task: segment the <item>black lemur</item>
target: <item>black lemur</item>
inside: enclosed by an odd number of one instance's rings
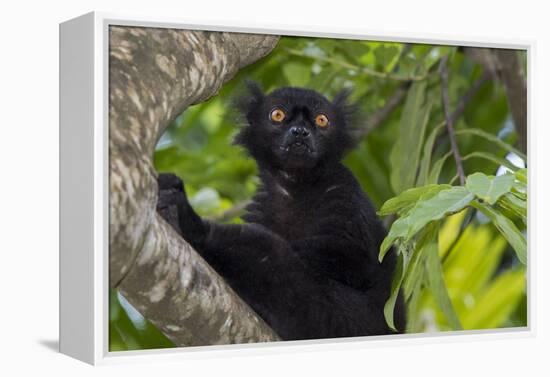
[[[236,136],[235,143],[244,147],[257,162],[261,184],[243,219],[245,224],[219,224],[200,218],[189,205],[181,179],[172,174],[160,174],[158,210],[176,229],[227,282],[271,327],[284,340],[311,339],[387,334],[393,333],[386,323],[383,313],[384,305],[389,296],[395,257],[393,251],[379,264],[378,259],[379,247],[386,233],[369,200],[352,174],[341,162],[343,156],[353,145],[347,94],[337,95],[332,102],[312,90],[291,87],[278,89],[267,95],[252,83],[247,98],[239,104],[247,123]],[[395,311],[395,321],[398,332],[403,332],[405,324],[405,308],[400,296]]]

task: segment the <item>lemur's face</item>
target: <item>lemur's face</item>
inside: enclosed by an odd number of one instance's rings
[[[256,88],[252,88],[253,95],[246,104],[244,110],[248,124],[237,137],[237,142],[245,146],[259,163],[282,170],[311,169],[316,167],[321,162],[340,160],[344,152],[351,144],[351,139],[348,127],[345,100],[343,96],[338,98],[331,102],[321,95],[311,90],[296,88],[281,88],[265,96]]]

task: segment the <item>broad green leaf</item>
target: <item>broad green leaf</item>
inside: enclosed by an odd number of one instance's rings
[[[450,296],[456,311],[460,316],[471,307],[472,300],[479,292],[493,277],[502,259],[503,254],[508,245],[507,241],[497,232],[496,233],[492,224],[488,223],[480,226],[472,224],[466,227],[455,244],[447,255],[443,267],[447,286],[452,292]]]
[[[432,221],[441,219],[450,214],[458,212],[472,202],[474,195],[465,188],[460,186],[456,186],[449,189],[441,191],[431,198],[426,200],[417,202],[407,215],[400,218],[393,223],[387,236],[382,243],[380,250],[379,258],[381,261],[393,243],[400,239],[407,241],[411,239],[415,234],[427,224]]]
[[[422,186],[428,184],[429,174],[432,152],[436,138],[443,128],[444,124],[440,124],[434,128],[426,140],[425,144],[424,144],[422,160],[421,160],[419,173],[417,179],[416,186]],[[436,183],[435,181],[431,183]]]
[[[342,40],[335,46],[339,50],[344,52],[346,56],[353,64],[357,64],[358,60],[360,62],[361,58],[367,54],[368,54],[371,49],[370,45],[354,40]]]
[[[513,187],[511,191],[512,194],[521,200],[527,202],[527,184],[518,179],[516,179],[514,183]]]
[[[511,192],[514,196],[521,200],[526,202],[527,200],[527,194],[524,192],[519,191],[514,187]]]
[[[392,168],[390,180],[394,192],[398,194],[406,189],[410,188],[414,185],[421,148],[423,143],[425,130],[429,119],[431,103],[425,104],[425,92],[427,83],[424,81],[413,83],[408,92],[407,97],[400,120],[399,131],[399,136],[392,149],[390,156],[390,161]]]
[[[386,302],[384,306],[384,314],[386,321],[388,325],[391,329],[396,330],[394,322],[394,310],[395,306],[403,279],[404,273],[404,260],[405,258],[404,253],[398,253],[396,265],[394,272],[391,289],[391,293],[389,298]]]
[[[198,191],[190,198],[189,202],[193,207],[200,215],[204,215],[212,212],[216,209],[221,206],[221,199],[219,193],[215,189],[208,187],[204,187]]]
[[[431,193],[436,194],[440,191],[451,188],[451,186],[446,184],[438,185],[433,184],[424,186],[412,188],[404,191],[397,196],[386,201],[378,213],[383,216],[398,212],[408,207],[413,205],[423,196]]]
[[[436,227],[435,236],[426,247],[426,270],[428,277],[429,286],[435,300],[442,311],[445,315],[450,325],[453,330],[461,330],[462,326],[453,306],[448,293],[444,278],[438,252],[437,231]]]
[[[511,193],[507,193],[498,200],[497,204],[506,209],[514,213],[521,218],[524,223],[527,224],[527,202],[519,198]]]
[[[475,158],[481,158],[486,160],[491,161],[498,165],[504,166],[509,169],[515,172],[518,168],[509,161],[506,159],[498,157],[490,153],[478,151],[469,154],[463,157],[462,158],[463,161],[470,160],[468,159]]]
[[[436,184],[438,183],[440,174],[444,164],[448,158],[452,155],[452,152],[448,152],[436,161],[433,166],[430,172],[427,183],[432,184]]]
[[[524,198],[526,201],[527,189],[527,184],[518,179],[516,179],[513,186],[513,190],[511,191],[523,194],[525,194],[521,197]]]
[[[465,128],[454,131],[456,135],[472,134],[486,139],[487,140],[492,142],[500,147],[505,150],[515,154],[520,157],[525,161],[527,160],[526,155],[518,150],[507,143],[503,141],[496,136],[489,133],[479,128]]]
[[[461,285],[462,291],[477,296],[482,288],[494,277],[498,267],[502,260],[502,256],[508,246],[507,241],[499,234],[484,226],[476,227],[476,231],[471,233],[471,238],[463,246],[467,244],[471,251],[470,253],[464,252],[461,254],[469,254],[464,258],[457,258],[453,266],[460,268],[460,272],[464,275],[464,279]],[[464,247],[460,250],[456,252],[464,251]],[[444,270],[447,271],[447,265]],[[479,243],[475,244],[476,240]]]
[[[320,73],[312,76],[307,86],[314,90],[322,93],[326,93],[330,89],[332,84],[335,77],[342,74],[343,69],[337,69],[323,68]]]
[[[464,210],[452,215],[447,217],[440,227],[438,238],[438,247],[440,258],[442,258],[446,255],[450,248],[455,242],[461,233],[461,226],[468,211]]]
[[[379,260],[381,263],[384,257],[391,247],[398,239],[402,238],[406,235],[409,225],[408,221],[410,217],[406,216],[395,221],[392,225],[388,234],[380,246]]]
[[[495,328],[501,326],[515,309],[522,297],[524,297],[526,284],[524,267],[519,269],[507,271],[499,275],[487,288],[484,293],[477,297],[474,305],[470,310],[466,312],[463,318],[464,327],[468,329],[486,329]]]
[[[482,173],[475,173],[468,176],[466,180],[466,188],[480,199],[492,205],[503,195],[511,190],[514,182],[514,175],[510,174],[506,174],[495,177],[496,176],[488,176]]]
[[[408,300],[413,296],[414,290],[418,288],[418,283],[422,281],[425,271],[424,260],[425,262],[425,248],[424,247],[416,249],[413,255],[407,267],[406,273],[402,285],[403,291],[405,299]]]
[[[527,169],[525,168],[521,168],[523,169],[520,169],[515,172],[515,176],[517,180],[525,184],[527,184]]]
[[[465,329],[470,329],[463,319],[472,309],[493,279],[497,269],[501,264],[502,256],[508,245],[506,241],[494,228],[490,223],[478,225],[474,221],[464,229],[449,251],[445,254],[443,268],[445,282],[453,308]],[[449,323],[446,316],[439,307],[433,295],[424,293],[420,306],[424,312],[431,308],[435,315],[434,320],[438,328],[445,328]],[[441,229],[439,233],[440,237],[449,231],[454,233],[459,229],[453,224],[454,229],[444,226],[448,229]],[[457,214],[444,221],[445,226],[451,220],[461,217]],[[421,325],[416,331],[422,331]],[[441,245],[441,238],[438,244]],[[407,286],[404,282],[403,287]]]
[[[475,208],[479,210],[492,221],[495,226],[514,249],[518,258],[522,264],[527,264],[527,249],[526,240],[524,236],[517,228],[511,220],[495,209],[487,204],[473,201],[472,204]]]
[[[421,235],[416,243],[410,259],[407,264],[402,286],[405,295],[405,299],[408,300],[417,286],[418,280],[421,280],[424,270],[424,262],[427,249],[434,246],[432,244],[437,235],[438,227],[434,224],[429,224],[421,233]]]
[[[413,333],[420,332],[419,325],[420,316],[419,314],[420,300],[422,296],[422,280],[421,278],[417,280],[415,285],[412,289],[412,293],[407,303],[407,314],[406,333]]]
[[[290,62],[283,65],[282,69],[284,74],[288,81],[290,85],[295,86],[305,86],[309,82],[311,74],[311,70],[309,65],[296,62]]]
[[[382,67],[383,71],[387,72],[391,72],[391,71],[396,63],[399,56],[399,49],[397,46],[385,43],[377,47],[374,51],[374,55],[376,59],[376,63]]]

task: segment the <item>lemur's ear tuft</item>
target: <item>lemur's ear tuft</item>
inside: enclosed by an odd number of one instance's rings
[[[333,105],[340,108],[349,106],[349,99],[353,91],[349,88],[347,88],[342,90],[336,94],[332,101]]]
[[[333,99],[332,103],[339,114],[340,118],[345,125],[344,132],[340,134],[342,151],[346,152],[354,148],[360,140],[359,118],[362,118],[360,112],[358,104],[351,102],[350,98],[352,93],[352,89],[346,88],[337,93]]]
[[[258,83],[252,80],[246,80],[245,84],[252,98],[253,98],[258,101],[260,101],[264,98],[264,94],[262,89]]]
[[[236,108],[240,113],[246,117],[249,112],[263,101],[264,97],[264,94],[259,84],[252,80],[245,80],[245,89],[238,95],[234,98],[233,102],[234,108]]]
[[[253,123],[254,113],[261,105],[264,100],[265,96],[260,86],[257,82],[250,80],[246,80],[245,83],[244,88],[241,89],[241,93],[236,96],[233,100],[233,108],[237,116],[237,124],[239,124],[239,131],[235,136],[232,144],[240,145],[245,147],[251,144],[250,125]]]
[[[338,111],[345,121],[348,128],[352,128],[356,126],[359,114],[359,107],[357,103],[351,102],[350,98],[352,93],[352,89],[346,88],[337,93],[333,99],[332,104]]]

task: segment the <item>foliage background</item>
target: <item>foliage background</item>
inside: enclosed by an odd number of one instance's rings
[[[479,82],[484,73],[483,67],[457,47],[313,38],[283,37],[274,51],[265,58],[246,68],[222,88],[219,95],[206,102],[192,107],[176,118],[159,142],[155,156],[155,165],[158,171],[174,172],[185,180],[188,195],[198,214],[219,220],[238,222],[241,207],[253,194],[258,183],[256,165],[241,149],[230,144],[239,122],[232,110],[231,100],[242,92],[244,79],[254,79],[268,92],[283,85],[311,87],[331,98],[343,88],[352,88],[352,101],[357,102],[363,115],[358,125],[361,142],[345,161],[377,208],[411,187],[422,187],[426,184],[457,184],[455,163],[450,153],[449,139],[442,126],[444,114],[438,68],[442,57],[448,56],[450,106],[453,110],[469,90]],[[469,207],[458,211],[448,211],[438,222],[432,222],[411,242],[397,242],[406,267],[417,249],[432,247],[439,259],[419,259],[422,266],[404,278],[402,287],[408,299],[408,332],[426,332],[459,329],[483,329],[527,325],[527,306],[525,269],[508,241],[489,219],[474,208]],[[517,137],[504,88],[500,80],[488,79],[477,90],[456,122],[457,138],[466,176],[478,172],[489,176],[503,174],[509,168],[526,166],[526,160],[519,152],[507,147],[515,144]],[[115,291],[110,292],[110,350],[122,350],[173,347],[172,343],[147,321]],[[399,90],[408,95],[380,122],[374,123],[372,116],[391,101]],[[498,207],[526,239],[526,222],[516,212]],[[428,161],[425,182],[415,175],[423,161]],[[397,217],[389,212],[384,221],[390,227]],[[466,130],[479,130],[495,138],[481,137]],[[418,112],[418,123],[410,120],[413,106]],[[409,175],[412,171],[412,181],[404,182],[402,174]],[[432,236],[431,243],[425,241],[428,230]],[[416,99],[420,106],[409,105]],[[525,63],[525,53],[518,52]]]

